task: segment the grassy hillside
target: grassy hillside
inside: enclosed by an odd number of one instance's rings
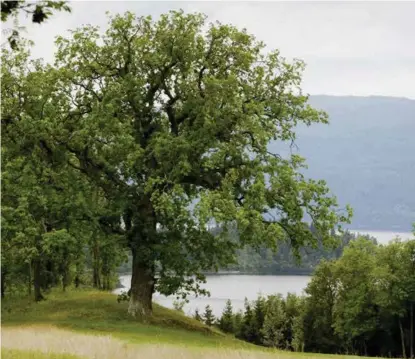
[[[2,301],[2,325],[13,326],[31,324],[53,325],[62,328],[97,334],[110,334],[135,343],[163,342],[165,343],[202,345],[219,345],[223,344],[240,346],[241,344],[248,345],[209,328],[203,324],[176,311],[154,304],[154,315],[150,323],[139,323],[127,315],[127,302],[117,303],[116,298],[113,294],[97,291],[71,291],[66,293],[54,292],[48,296],[48,300],[38,303],[33,303],[31,299],[6,300]]]
[[[185,316],[178,312],[155,305],[153,319],[147,323],[139,323],[126,315],[127,303],[117,303],[114,295],[95,291],[78,291],[80,292],[56,293],[50,294],[48,300],[37,304],[25,299],[9,299],[2,302],[2,358],[26,359],[30,358],[37,359],[50,358],[54,359],[87,358],[124,358],[221,358],[225,359],[242,358],[277,358],[320,357],[323,355],[285,352],[262,348],[240,341],[209,328],[191,318]]]

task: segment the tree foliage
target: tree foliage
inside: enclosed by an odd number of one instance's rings
[[[299,251],[299,257],[296,257],[293,253],[291,244],[289,240],[278,241],[276,248],[269,248],[265,246],[245,246],[236,251],[235,263],[228,264],[223,270],[239,271],[240,273],[249,274],[312,274],[322,260],[340,259],[344,249],[351,241],[355,240],[358,236],[348,231],[341,233],[332,235],[334,241],[332,246],[325,245],[319,240],[311,245],[302,247]],[[229,234],[237,243],[239,240],[238,233],[230,230]],[[377,239],[369,236],[363,236],[375,244]],[[216,227],[210,230],[214,233],[218,233],[221,229]]]
[[[294,254],[298,255],[301,247],[317,244],[317,236],[324,245],[332,243],[331,232],[336,225],[349,219],[350,212],[340,213],[324,181],[310,180],[301,175],[305,160],[296,155],[284,158],[267,150],[270,139],[289,142],[294,141],[296,124],[327,123],[327,116],[309,106],[300,86],[304,64],[300,61],[287,62],[277,51],[265,52],[265,45],[243,30],[221,24],[211,24],[205,33],[206,18],[199,14],[185,14],[180,11],[162,15],[158,21],[128,13],[111,17],[108,29],[103,35],[96,27],[85,26],[72,32],[69,38],[57,38],[56,64],[47,66],[23,56],[24,51],[7,55],[11,62],[21,61],[21,71],[12,64],[6,76],[18,76],[17,81],[10,81],[5,101],[10,103],[10,109],[3,121],[12,136],[20,129],[30,143],[30,152],[39,151],[33,170],[40,171],[53,167],[53,173],[67,179],[68,189],[56,195],[69,197],[74,190],[84,203],[75,202],[72,210],[94,224],[92,233],[96,227],[132,252],[132,280],[129,312],[133,315],[150,315],[152,295],[156,289],[163,294],[203,293],[198,284],[204,281],[203,271],[224,266],[233,261],[236,249],[246,245],[274,247],[279,240],[289,241]],[[216,237],[207,229],[212,220],[223,229]],[[228,234],[231,227],[238,228],[239,242],[235,243]],[[42,182],[39,188],[39,197],[51,190]],[[23,152],[21,145],[17,151],[23,160],[29,154]],[[307,219],[312,221],[315,233],[304,223]],[[73,203],[62,198],[53,203]],[[42,178],[33,172],[33,179]],[[31,102],[22,101],[26,96]]]
[[[234,332],[233,311],[232,305],[230,300],[228,299],[227,301],[221,317],[219,320],[219,327],[223,332],[228,333],[232,333]]]
[[[2,255],[2,290],[8,281],[12,286],[22,278],[31,293],[30,287],[33,282],[35,300],[43,299],[42,291],[60,281],[65,289],[74,280],[79,286],[85,265],[85,250],[91,248],[89,239],[97,230],[103,239],[111,235],[111,250],[107,252],[108,261],[112,262],[114,270],[120,257],[117,253],[117,240],[112,233],[107,235],[102,229],[99,220],[108,213],[102,193],[91,185],[79,172],[62,159],[62,152],[53,145],[50,140],[53,136],[49,125],[55,115],[56,108],[53,102],[57,99],[53,89],[54,75],[41,61],[29,61],[29,53],[26,49],[11,52],[3,49],[2,58],[1,104],[2,110]],[[13,277],[7,274],[13,272]]]
[[[20,37],[19,36],[18,16],[23,13],[31,17],[31,21],[34,23],[40,24],[47,20],[53,13],[53,11],[64,11],[71,12],[71,9],[67,3],[67,1],[34,1],[32,2],[19,0],[17,1],[10,1],[6,0],[1,2],[1,22],[6,22],[9,18],[14,18],[14,28],[10,30],[10,35],[7,39],[11,48],[15,50],[17,48]]]
[[[351,242],[339,259],[322,262],[317,268],[303,296],[288,294],[285,298],[280,295],[271,295],[265,298],[260,296],[252,303],[246,302],[244,314],[234,315],[234,321],[242,324],[235,325],[233,333],[239,338],[255,344],[297,351],[340,354],[351,354],[381,357],[385,356],[412,358],[414,351],[413,327],[414,323],[413,309],[414,305],[415,257],[415,240],[402,241],[396,240],[385,246],[380,246],[365,238],[359,238]],[[262,324],[256,318],[264,317]]]
[[[216,319],[210,306],[211,305],[207,305],[205,308],[205,312],[203,314],[202,319],[203,317],[203,322],[208,326],[213,326],[215,323],[215,319]]]
[[[324,181],[308,181],[299,173],[304,161],[297,156],[285,159],[268,152],[267,145],[272,138],[290,142],[295,137],[294,128],[297,123],[327,122],[325,115],[307,106],[307,97],[300,93],[302,62],[287,63],[277,52],[263,54],[264,45],[245,32],[228,25],[211,25],[206,35],[201,32],[206,20],[203,16],[172,12],[155,22],[148,18],[138,18],[129,13],[111,19],[108,31],[102,37],[96,28],[88,26],[73,32],[71,39],[59,38],[57,57],[58,87],[62,116],[57,116],[53,125],[63,146],[83,173],[105,191],[125,223],[125,235],[134,257],[133,280],[151,283],[148,289],[136,281],[132,285],[131,313],[151,310],[147,299],[155,287],[163,294],[199,289],[197,284],[185,279],[194,274],[199,278],[202,270],[224,265],[231,260],[236,248],[226,235],[226,230],[215,238],[205,228],[213,220],[226,226],[236,222],[242,245],[249,243],[274,245],[276,239],[287,236],[292,242],[294,250],[314,240],[302,223],[306,213],[312,218],[315,227],[324,240],[329,240],[330,231],[338,222],[348,219],[335,213],[336,200],[329,196]],[[278,212],[278,220],[267,220],[266,214]],[[182,261],[183,256],[189,257],[190,261]]]

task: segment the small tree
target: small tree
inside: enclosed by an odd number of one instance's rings
[[[241,330],[244,316],[242,311],[238,311],[233,317],[233,325],[234,333],[236,337],[240,337]]]
[[[292,293],[288,293],[286,298],[284,302],[284,308],[286,315],[286,322],[284,336],[286,340],[286,349],[293,349],[293,338],[294,334],[293,331],[294,323],[296,319],[300,314],[300,309],[303,303],[302,298],[297,296],[297,295]]]
[[[263,326],[265,318],[266,304],[266,299],[261,295],[259,295],[254,304],[253,313],[254,318],[253,319],[253,331],[254,335],[253,340],[254,343],[259,345],[262,343],[263,339],[262,335],[261,330]]]
[[[176,300],[173,301],[173,306],[175,310],[179,312],[184,313],[183,309],[185,304],[187,303],[185,301],[176,299]]]
[[[266,313],[262,330],[261,330],[263,337],[263,344],[267,346],[280,348],[285,346],[284,345],[285,340],[284,336],[284,332],[286,320],[287,320],[286,315],[284,308],[284,304],[281,295],[268,297]]]
[[[234,333],[233,313],[233,309],[231,301],[228,299],[227,301],[221,317],[219,321],[219,328],[223,331],[227,333]]]
[[[210,305],[208,305],[205,307],[205,311],[203,315],[203,319],[205,324],[209,326],[213,326],[215,322],[215,316],[214,316],[211,308]]]
[[[240,331],[238,335],[239,338],[252,343],[255,337],[255,321],[254,314],[251,308],[249,301],[245,298],[245,310],[241,325],[241,327]]]
[[[305,313],[302,309],[299,314],[293,319],[292,328],[292,340],[291,344],[294,351],[299,352],[304,352],[305,343],[304,336],[304,315]]]
[[[203,320],[200,314],[199,315],[199,310],[197,309],[195,310],[194,319],[196,319],[198,321],[202,322]]]

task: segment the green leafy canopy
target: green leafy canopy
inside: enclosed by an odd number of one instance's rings
[[[203,279],[201,271],[228,264],[233,258],[237,245],[226,236],[227,229],[237,226],[241,244],[276,246],[278,240],[289,240],[294,251],[307,244],[331,243],[330,231],[339,223],[348,221],[352,212],[339,213],[335,197],[331,196],[325,182],[306,179],[301,173],[305,161],[297,155],[285,158],[267,151],[270,140],[294,141],[296,124],[327,123],[327,115],[310,107],[300,87],[304,63],[297,60],[289,63],[276,51],[266,52],[265,45],[243,30],[224,24],[207,24],[204,15],[172,11],[155,21],[148,17],[137,17],[131,13],[111,17],[108,29],[103,35],[97,27],[86,26],[72,32],[69,38],[58,37],[55,65],[51,66],[38,65],[27,77],[48,76],[46,90],[32,101],[39,102],[35,120],[30,114],[24,120],[36,129],[38,134],[68,171],[76,171],[105,194],[105,202],[113,216],[105,222],[109,229],[124,236],[126,245],[138,254],[140,263],[149,268],[156,267],[158,273],[157,290],[169,294],[183,290],[200,290],[196,282]],[[207,229],[212,220],[224,229],[218,236],[213,236]],[[304,220],[310,218],[319,236],[312,235]],[[47,111],[42,110],[40,103],[46,103]],[[26,91],[36,91],[34,84]]]

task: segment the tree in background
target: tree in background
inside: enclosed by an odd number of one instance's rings
[[[333,328],[334,322],[333,312],[336,299],[337,287],[338,283],[334,270],[334,261],[322,261],[314,273],[310,282],[305,290],[306,296],[303,309],[300,313],[300,318],[298,319],[302,324],[302,329],[299,328],[299,323],[297,323],[297,347],[303,345],[305,351],[337,352],[339,340]]]
[[[252,342],[256,344],[262,344],[263,340],[263,333],[261,333],[261,329],[264,324],[266,313],[266,305],[267,305],[265,297],[260,294],[253,304],[253,317],[252,328],[253,334]]]
[[[233,333],[234,331],[234,322],[233,324],[234,318],[232,304],[230,300],[228,299],[227,301],[224,309],[222,315],[219,320],[219,328],[223,331],[227,333]]]
[[[61,273],[65,281],[70,259],[74,254],[69,252],[75,249],[70,232],[77,224],[76,213],[80,208],[73,200],[86,184],[78,175],[78,173],[57,160],[56,156],[43,139],[47,132],[46,123],[49,116],[53,116],[53,107],[48,105],[51,78],[39,62],[28,63],[29,52],[25,51],[12,53],[3,50],[2,63],[2,161],[3,165],[2,182],[2,225],[5,243],[1,243],[3,248],[12,250],[11,256],[18,262],[27,262],[30,266],[29,281],[33,280],[35,300],[43,299],[41,289],[49,286],[41,272],[47,271],[59,262]],[[62,245],[51,246],[55,240]],[[54,236],[51,241],[49,236]],[[40,121],[43,116],[44,122]]]
[[[205,324],[209,326],[213,326],[215,323],[215,317],[211,308],[210,305],[208,305],[205,307],[205,311],[203,315],[203,320]]]
[[[194,318],[198,321],[202,322],[203,320],[202,316],[200,314],[198,309],[195,310]]]
[[[238,334],[238,338],[249,342],[253,342],[256,336],[255,329],[256,331],[255,324],[255,319],[253,311],[251,307],[251,305],[247,299],[246,297],[245,299],[245,310],[243,314],[243,317]]]
[[[415,240],[404,242],[396,240],[381,249],[378,258],[378,266],[377,277],[379,282],[378,303],[380,307],[381,315],[391,324],[389,329],[392,333],[396,327],[395,332],[399,332],[399,340],[401,347],[402,357],[406,358],[408,353],[411,359],[414,355],[413,341],[414,336],[413,327],[414,323],[413,310],[415,299]]]
[[[293,344],[294,338],[295,321],[301,314],[301,310],[304,305],[302,298],[292,293],[288,293],[285,299],[284,304],[284,309],[286,321],[285,324],[284,333],[286,349],[291,350],[295,349]]]
[[[413,320],[411,308],[413,304],[415,240],[403,241],[397,240],[385,246],[378,246],[363,237],[353,242],[346,248],[342,257],[336,261],[324,262],[320,264],[306,290],[305,304],[293,325],[295,344],[299,349],[303,344],[305,351],[340,353],[355,353],[360,355],[406,357],[411,355]]]
[[[12,52],[3,49],[2,58],[1,104],[2,110],[2,233],[2,255],[6,260],[2,262],[2,288],[5,295],[6,281],[10,279],[10,289],[22,280],[27,283],[28,293],[32,294],[32,283],[35,301],[44,299],[42,291],[46,291],[60,282],[64,290],[73,280],[80,284],[80,275],[84,269],[81,260],[88,245],[92,227],[98,228],[100,240],[111,237],[105,259],[107,275],[118,266],[117,240],[112,232],[106,235],[102,228],[102,221],[108,217],[108,208],[101,192],[92,187],[90,181],[71,165],[53,141],[54,136],[49,126],[58,109],[53,102],[59,102],[54,87],[54,74],[40,61],[30,61],[27,43],[22,42],[22,48]],[[91,197],[91,193],[98,193],[98,199]],[[13,279],[8,274],[14,274]]]
[[[298,258],[293,254],[290,241],[279,241],[276,250],[263,246],[259,247],[251,246],[246,246],[237,250],[236,257],[236,263],[232,263],[221,270],[232,270],[239,271],[243,273],[262,274],[312,274],[314,270],[323,259],[328,260],[340,258],[345,247],[352,241],[360,237],[365,237],[366,239],[376,243],[376,239],[369,236],[362,236],[354,234],[348,231],[341,233],[331,235],[335,240],[335,248],[328,248],[320,242],[315,246],[305,246],[300,249]],[[238,233],[233,230],[231,234],[236,243],[239,241]],[[220,233],[220,228],[212,228],[212,233]]]
[[[343,255],[336,264],[336,270],[340,273],[335,275],[338,277],[336,299],[333,309],[334,323],[334,330],[341,338],[346,350],[352,353],[356,350],[367,355],[367,343],[372,339],[372,335],[374,335],[379,317],[379,308],[376,302],[376,259],[378,248],[377,246],[363,239],[351,242],[350,246],[346,248]]]
[[[244,315],[242,311],[240,309],[238,312],[234,314],[233,319],[233,334],[238,338],[242,337],[241,336],[241,334],[243,319]]]
[[[286,314],[284,308],[284,301],[281,295],[274,295],[267,298],[265,319],[264,320],[263,327],[260,329],[263,336],[263,344],[270,347],[281,348],[285,347],[285,343],[284,332],[287,320]]]
[[[402,357],[407,358],[413,356],[413,314],[415,270],[415,240],[402,241],[398,239],[387,245],[377,245],[372,240],[363,237],[349,243],[340,259],[324,261],[319,265],[306,289],[306,295],[300,297],[289,293],[285,298],[280,295],[260,296],[253,302],[245,302],[245,313],[240,313],[234,316],[234,334],[239,338],[252,343],[287,350],[340,354],[351,354],[382,357]],[[258,317],[259,312],[264,313],[262,324]],[[260,331],[260,336],[255,332]]]

